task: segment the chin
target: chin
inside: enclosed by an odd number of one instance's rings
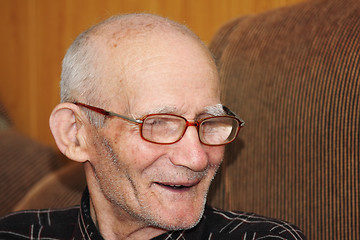
[[[196,226],[200,221],[203,215],[204,211],[204,205],[201,209],[196,211],[196,213],[193,211],[189,211],[187,210],[184,214],[183,210],[180,214],[173,213],[172,215],[170,212],[166,218],[162,217],[160,221],[153,222],[154,226],[163,229],[170,231],[190,229]]]

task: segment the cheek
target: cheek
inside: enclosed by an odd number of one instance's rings
[[[139,169],[146,170],[144,169],[150,168],[160,159],[166,158],[167,154],[168,156],[168,151],[164,151],[161,147],[158,147],[152,143],[149,143],[141,139],[138,139],[138,141],[128,146],[129,151],[127,157],[129,159],[131,159],[132,163],[135,166]]]
[[[134,131],[128,131],[124,133],[115,133],[114,138],[113,145],[115,149],[114,149],[119,155],[124,164],[131,164],[132,168],[145,169],[151,165],[155,161],[163,155],[163,151],[159,148],[154,147],[154,144],[145,141],[141,138],[139,133],[137,129]]]
[[[224,156],[225,146],[205,146],[205,151],[207,152],[209,159],[209,164],[212,165],[219,165],[222,163]]]

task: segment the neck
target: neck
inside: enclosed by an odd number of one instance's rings
[[[164,230],[148,226],[142,226],[135,221],[131,221],[127,220],[127,221],[122,220],[124,216],[117,214],[110,214],[107,212],[105,212],[103,208],[101,210],[96,207],[91,199],[91,216],[93,220],[100,232],[104,239],[109,240],[117,240],[124,239],[129,240],[133,239],[139,240],[152,238],[157,236],[165,232]]]

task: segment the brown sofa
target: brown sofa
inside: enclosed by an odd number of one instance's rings
[[[287,7],[278,9],[257,15],[238,18],[223,26],[215,36],[210,46],[217,60],[221,77],[224,102],[244,119],[246,124],[240,133],[240,139],[237,144],[229,146],[225,164],[220,173],[221,182],[213,193],[215,204],[226,209],[240,209],[290,221],[301,227],[309,239],[358,239],[360,235],[360,183],[360,59],[360,0],[314,0]]]

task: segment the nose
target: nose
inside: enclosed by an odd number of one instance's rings
[[[206,151],[207,147],[200,142],[196,126],[189,126],[186,131],[182,139],[178,142],[173,145],[177,148],[172,156],[171,160],[174,165],[183,166],[192,170],[198,172],[204,171],[208,166],[209,162],[209,157]]]

